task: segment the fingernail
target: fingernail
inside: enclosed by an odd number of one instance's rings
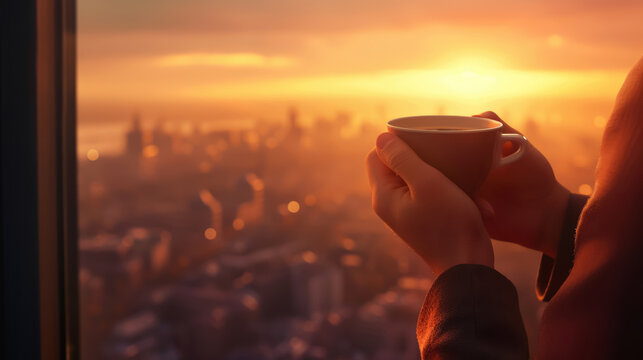
[[[394,138],[394,135],[391,134],[387,132],[379,135],[376,141],[376,144],[377,148],[381,149]]]

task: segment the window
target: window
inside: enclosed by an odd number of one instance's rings
[[[581,193],[591,193],[598,146],[612,98],[635,50],[633,46],[610,46],[610,57],[603,56],[608,46],[577,29],[544,26],[559,16],[546,7],[534,12],[552,15],[546,21],[514,9],[494,9],[470,3],[470,13],[446,4],[410,3],[406,6],[358,2],[183,2],[78,0],[78,33],[74,1],[24,1],[3,9],[2,118],[25,121],[3,121],[3,253],[3,358],[27,357],[84,359],[418,359],[415,335],[416,315],[433,278],[426,266],[372,214],[362,161],[386,119],[412,114],[437,113],[472,114],[493,108],[523,131],[547,156],[564,186]],[[532,349],[536,342],[541,305],[532,294],[538,254],[506,244],[495,243],[497,267],[516,284]],[[471,20],[488,13],[500,14],[497,22],[471,24]],[[621,8],[612,9],[622,15],[624,30],[639,24]],[[592,21],[590,14],[571,15],[573,25]],[[553,54],[536,62],[532,52]],[[520,24],[504,22],[505,18],[520,19]]]
[[[538,65],[520,50],[532,46],[543,52],[580,54],[572,47],[573,34],[544,33],[516,36],[502,32],[504,45],[496,42],[502,25],[472,27],[443,6],[419,4],[394,9],[381,4],[364,4],[370,11],[358,11],[358,2],[146,2],[140,3],[79,0],[79,271],[83,359],[163,359],[418,358],[414,332],[417,312],[433,279],[428,269],[373,216],[362,161],[386,119],[415,113],[475,113],[495,108],[547,154],[565,186],[589,194],[600,136],[616,85],[606,63],[601,71],[569,70],[564,60]],[[496,245],[497,266],[512,278],[520,291],[525,323],[533,346],[538,330],[539,305],[532,293],[539,254],[500,243]],[[585,78],[604,85],[605,93],[589,95],[583,87]],[[528,28],[535,19],[516,11]],[[422,18],[426,6],[439,17]]]

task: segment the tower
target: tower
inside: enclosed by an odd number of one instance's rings
[[[126,144],[125,155],[132,157],[138,157],[141,155],[143,147],[143,135],[141,127],[140,114],[134,114],[132,120],[132,125],[130,129],[126,134]]]
[[[295,144],[299,144],[301,140],[303,133],[303,129],[299,122],[299,117],[297,109],[293,107],[291,107],[288,112],[288,117],[289,129],[287,137],[291,143]]]
[[[159,119],[152,133],[152,141],[155,146],[157,146],[160,155],[169,155],[172,151],[172,137],[163,129],[164,121],[161,119]]]

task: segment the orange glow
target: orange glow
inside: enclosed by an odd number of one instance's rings
[[[99,156],[99,152],[95,149],[92,149],[88,150],[86,155],[88,160],[90,161],[94,161],[98,160]]]
[[[548,37],[547,40],[548,43],[551,47],[558,48],[562,47],[565,43],[565,42],[564,38],[559,35],[553,34]]]
[[[327,318],[330,324],[334,325],[336,326],[337,324],[338,326],[341,321],[341,317],[338,313],[334,312],[330,312],[332,313],[329,313]]]
[[[142,153],[143,153],[143,157],[148,158],[153,158],[157,156],[158,156],[159,150],[157,146],[153,145],[148,145],[144,147]]]
[[[294,214],[299,212],[300,210],[300,204],[296,201],[291,201],[287,204],[287,208],[289,212]]]
[[[314,206],[317,202],[317,197],[313,194],[309,194],[305,196],[304,203],[308,206]]]
[[[207,336],[188,338],[181,331],[212,328],[223,334],[239,313],[249,329],[259,328],[256,353],[290,352],[293,357],[331,358],[338,353],[325,327],[342,326],[340,338],[355,339],[349,317],[413,329],[415,320],[399,312],[416,311],[433,280],[421,276],[418,260],[373,211],[365,158],[389,119],[417,115],[475,115],[490,109],[530,140],[550,163],[558,181],[568,189],[592,195],[601,137],[609,121],[615,97],[629,69],[641,56],[643,1],[544,1],[514,2],[436,1],[370,2],[349,0],[324,2],[279,0],[268,2],[210,1],[195,0],[154,2],[78,0],[77,56],[79,245],[85,257],[105,256],[102,262],[82,261],[83,305],[91,314],[83,347],[92,359],[123,346],[132,356],[145,354],[135,345],[111,341],[145,312],[163,327],[182,325],[171,333],[189,341],[174,341],[159,349],[186,358],[224,357],[239,351],[232,343],[200,344]],[[531,296],[530,270],[514,264],[531,263],[532,250],[493,244],[499,264],[508,258],[520,296]],[[368,350],[370,357],[400,358],[410,349],[385,343]],[[196,304],[185,319],[167,322],[163,309],[185,305]],[[128,274],[128,280],[114,289],[107,264]],[[267,294],[262,288],[277,282],[296,290]],[[534,302],[522,304],[526,313],[537,314],[540,307]],[[525,321],[527,333],[538,334],[537,322]],[[289,308],[269,315],[272,302]],[[100,246],[100,253],[84,251],[86,246]],[[315,346],[319,334],[329,343]],[[285,323],[297,331],[281,331]]]
[[[200,172],[205,173],[207,173],[211,171],[212,167],[210,163],[206,161],[204,161],[199,164],[199,168]]]
[[[472,100],[478,103],[499,98],[517,98],[531,96],[561,97],[596,96],[608,97],[616,93],[626,71],[527,70],[506,68],[495,68],[484,66],[451,66],[429,69],[388,70],[370,74],[358,74],[296,77],[286,82],[279,80],[260,80],[250,83],[232,83],[225,86],[209,85],[186,87],[177,96],[202,100],[219,98],[228,99],[238,98],[275,100],[281,97],[297,97],[303,95],[317,97],[329,93],[339,96],[354,96],[358,94],[364,97],[390,96],[395,98],[402,97],[422,97],[437,100],[462,99]],[[280,91],[274,92],[277,87]]]
[[[311,264],[316,262],[317,261],[317,257],[315,253],[311,251],[306,251],[301,255],[303,260],[307,263]]]
[[[585,195],[591,195],[593,191],[592,186],[588,184],[583,184],[579,186],[578,191],[580,194]]]
[[[213,240],[216,238],[217,234],[216,230],[214,228],[210,227],[208,227],[204,232],[204,234],[205,238],[209,240]]]
[[[233,228],[238,231],[243,229],[245,227],[245,223],[243,219],[239,218],[235,218],[233,222]]]
[[[602,116],[599,115],[594,118],[594,125],[598,128],[603,128],[605,127],[607,123],[607,119],[603,116]]]
[[[362,264],[362,260],[361,256],[353,254],[342,255],[341,261],[342,265],[346,266],[347,267],[356,267],[361,265]]]
[[[278,140],[276,138],[272,137],[266,140],[266,146],[268,149],[272,149],[276,148],[278,144]]]
[[[244,272],[243,274],[234,280],[234,285],[236,288],[240,288],[254,281],[254,275],[250,272]]]
[[[250,295],[243,295],[241,300],[244,306],[250,310],[254,311],[258,309],[259,307],[259,303],[256,298]]]
[[[347,237],[342,239],[342,246],[347,250],[352,250],[354,249],[356,245],[354,241],[350,238]]]
[[[422,278],[408,277],[403,277],[398,280],[398,286],[404,289],[424,289],[430,287],[431,283],[429,279]]]
[[[157,64],[162,67],[206,66],[231,67],[247,67],[280,68],[293,66],[296,62],[294,59],[281,56],[266,56],[254,53],[189,53],[185,54],[179,54],[164,56],[157,60]]]
[[[246,179],[249,183],[255,192],[259,192],[264,190],[264,185],[263,181],[254,174],[252,173],[251,173],[246,175]]]

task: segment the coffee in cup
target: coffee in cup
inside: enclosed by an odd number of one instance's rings
[[[526,140],[522,135],[502,133],[503,124],[495,120],[476,117],[454,116],[413,116],[391,120],[387,122],[388,131],[399,137],[409,145],[422,160],[440,171],[469,195],[473,195],[481,187],[490,171],[494,168],[504,166],[519,159],[523,155],[526,144]],[[506,157],[502,157],[502,146],[507,140],[519,145],[519,149]]]

